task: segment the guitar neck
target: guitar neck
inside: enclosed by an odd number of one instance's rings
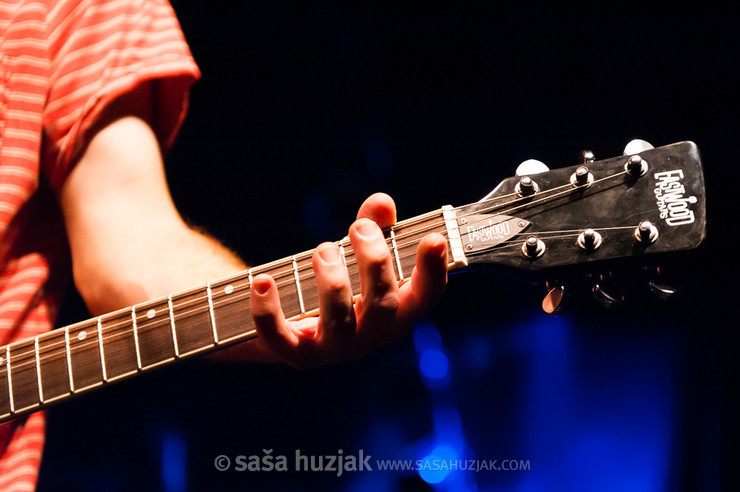
[[[250,287],[253,276],[264,273],[272,276],[277,284],[285,317],[293,319],[314,315],[318,313],[318,297],[311,250],[187,290],[136,305],[52,331],[48,333],[0,347],[0,422],[42,409],[50,404],[116,381],[123,380],[154,368],[170,364],[189,356],[212,351],[257,336],[250,310]],[[401,222],[386,231],[386,238],[392,257],[396,279],[401,283],[409,280],[414,267],[417,246],[422,237],[431,232],[441,233],[448,238],[449,266],[453,268],[466,264],[453,208],[445,207],[439,210]],[[350,278],[352,291],[356,296],[360,291],[359,271],[353,250],[348,237],[338,242]]]

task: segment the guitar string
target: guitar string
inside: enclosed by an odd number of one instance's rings
[[[572,184],[564,185],[543,191],[529,197],[522,197],[516,200],[502,204],[495,204],[468,212],[456,217],[457,220],[468,217],[492,211],[499,207],[506,207],[514,204],[515,206],[501,211],[500,214],[509,214],[521,208],[529,206],[538,205],[548,201],[565,195],[572,192],[581,190],[586,191],[592,186],[608,180],[612,180],[626,174],[626,170],[595,180],[587,188],[579,187],[575,187]],[[411,231],[410,234],[418,234],[426,228],[421,228],[423,229]],[[505,195],[496,199],[513,196],[520,196],[515,193],[509,195]],[[461,210],[467,206],[453,208],[456,211]],[[396,236],[396,240],[403,237],[403,233]],[[534,200],[533,197],[541,197]],[[480,222],[487,219],[480,219]]]
[[[129,335],[134,332],[130,310],[117,316],[103,321],[102,323],[115,322],[101,325],[103,329],[102,342],[110,342],[118,338]],[[175,314],[175,318],[179,317],[185,318],[197,315],[209,314],[210,306],[203,303],[209,297],[206,295],[182,300],[179,304],[173,304],[173,311],[178,309],[185,310]],[[138,335],[165,326],[169,327],[171,323],[167,299],[158,302],[150,301],[144,305],[163,305],[162,311],[167,311],[167,316],[159,321],[139,320],[137,315],[137,326],[136,330]],[[87,328],[93,331],[89,338],[89,342],[80,343],[71,341],[75,345],[69,349],[82,350],[98,349],[100,342],[97,333],[99,329],[96,317],[85,322],[79,327],[71,326],[73,330],[79,329],[78,334]],[[36,363],[36,352],[35,348],[26,352],[13,353],[11,348],[11,368],[17,371],[28,365]],[[48,354],[40,354],[39,360],[46,362],[58,354],[60,358],[66,358],[66,340],[45,345],[39,350]],[[249,288],[245,285],[243,294],[234,294],[217,293],[212,299],[214,310],[224,305],[233,304],[249,296]],[[579,230],[555,230],[551,231],[542,231],[542,234],[551,234],[548,239],[575,237],[582,231]],[[512,244],[505,242],[488,249],[498,251],[509,248],[516,249],[521,248],[519,244]],[[634,229],[632,225],[593,229],[599,231]],[[296,286],[287,281],[277,286]],[[407,259],[415,255],[410,254],[401,258]],[[62,349],[58,353],[50,353],[58,349]],[[528,234],[522,233],[514,236],[524,236]],[[116,322],[116,318],[120,317],[121,321]],[[52,336],[61,336],[60,332]],[[15,343],[31,343],[27,341]],[[88,327],[83,324],[89,323]]]
[[[580,189],[572,184],[570,184],[546,190],[539,195],[541,198],[532,201],[531,197],[521,198],[508,203],[503,204],[499,203],[470,212],[466,214],[462,214],[458,219],[468,216],[475,215],[479,215],[484,212],[493,210],[498,207],[503,207],[520,202],[524,202],[522,204],[503,211],[500,213],[508,213],[519,208],[530,206],[546,201],[550,200],[556,197],[563,195],[566,190],[569,193]],[[410,231],[404,234],[402,233],[395,236],[396,241],[412,235],[417,235],[431,228],[436,228],[444,225],[444,220],[440,223],[434,223],[421,228]],[[298,270],[300,281],[300,271],[311,269],[311,265],[305,265],[297,269],[293,268],[287,270],[271,274],[278,277],[284,275],[293,277],[294,273]],[[300,261],[307,259],[312,252],[312,250],[295,255],[288,259],[278,261],[273,263],[287,262]],[[120,315],[127,318],[126,321],[116,324],[105,326],[102,328],[112,331],[123,325],[127,325],[131,322],[127,312]],[[36,349],[20,354],[14,354],[11,352],[12,361],[18,358],[22,359],[27,356],[33,356],[35,360]],[[595,180],[589,187],[597,183],[623,175],[627,171],[622,171],[616,174]],[[128,330],[117,335],[115,334],[108,335],[107,338],[103,337],[103,341],[108,341],[112,338],[128,334]],[[204,315],[209,308],[203,307],[190,312],[180,313],[181,316],[185,316],[192,315],[192,312],[201,309]],[[281,283],[276,282],[278,288],[294,283],[294,278]],[[417,240],[402,245],[396,249],[404,248],[411,245],[418,244],[421,240]],[[198,303],[203,301],[208,296],[192,299],[189,303]],[[542,234],[568,232],[566,231],[542,231],[538,234]],[[501,198],[513,196],[520,196],[513,192],[512,194],[502,196],[497,198],[500,202]],[[305,281],[314,278],[316,276],[308,275],[301,280]],[[347,263],[348,267],[353,265],[354,255]],[[399,256],[399,261],[403,259],[407,259],[413,255]],[[44,346],[44,350],[53,350],[52,345]],[[530,234],[519,233],[510,237],[516,237]],[[437,212],[429,212],[426,216],[435,216]],[[91,341],[89,345],[98,345],[100,342]],[[398,225],[408,227],[409,221]],[[98,331],[97,321],[90,321],[95,323],[95,330]],[[66,339],[65,342],[59,342],[58,346],[64,344],[66,350]],[[417,222],[421,221],[419,217],[416,217]],[[481,222],[488,219],[481,219],[477,222]],[[265,268],[265,265],[254,268]],[[79,344],[74,348],[81,349]],[[500,224],[505,221],[502,221],[492,225]],[[448,233],[443,229],[442,234]],[[458,207],[457,210],[462,210],[462,207]],[[604,227],[597,230],[606,230]],[[12,367],[17,366],[13,362]],[[31,363],[36,363],[34,359]],[[184,303],[177,306],[181,307]],[[340,241],[345,241],[346,238]],[[139,327],[137,325],[137,332]],[[492,248],[503,249],[494,247]],[[223,281],[219,281],[221,284]],[[133,331],[133,327],[130,331]]]

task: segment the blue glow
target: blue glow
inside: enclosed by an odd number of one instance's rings
[[[416,327],[413,334],[414,345],[416,349],[417,353],[421,353],[428,349],[438,349],[442,347],[442,343],[441,336],[437,328],[430,324],[419,323]]]
[[[523,475],[520,490],[538,490],[543,483],[573,484],[573,477],[578,477],[578,488],[585,490],[663,490],[667,487],[671,453],[671,430],[675,424],[675,389],[671,382],[671,371],[676,362],[670,343],[647,335],[637,338],[632,334],[609,333],[606,337],[580,334],[571,327],[567,317],[543,317],[533,318],[531,324],[517,328],[511,339],[517,349],[529,358],[524,424],[526,457],[539,464],[536,473]]]
[[[431,453],[421,459],[419,471],[419,476],[426,482],[432,484],[437,484],[446,479],[450,472],[450,463],[459,459],[458,453],[452,447],[441,445],[434,448]]]
[[[438,379],[445,378],[448,374],[449,362],[446,355],[441,350],[435,349],[426,349],[421,355],[419,364],[422,374],[426,377],[432,379]]]
[[[163,489],[168,492],[180,492],[186,490],[186,444],[184,438],[179,432],[171,431],[164,433],[162,439],[161,456],[162,470],[161,468]]]

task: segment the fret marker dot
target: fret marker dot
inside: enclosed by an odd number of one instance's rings
[[[146,315],[148,319],[151,319],[155,317],[156,313],[155,309],[151,309],[147,311]]]
[[[227,285],[224,289],[225,294],[228,294],[226,295],[233,293],[234,289],[233,285],[229,284],[231,285]]]
[[[87,335],[87,332],[84,330],[83,330],[79,332],[77,337],[80,341],[85,339]]]

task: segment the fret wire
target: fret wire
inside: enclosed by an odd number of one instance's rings
[[[175,357],[178,358],[180,357],[175,326],[174,314],[174,310],[172,298],[172,295],[170,294],[167,299],[168,300],[168,304],[170,323],[173,342],[175,353]]]
[[[399,276],[399,280],[403,280],[405,279],[398,252],[395,233],[395,229],[391,227],[390,232],[390,237],[391,241],[392,249],[394,255]]]
[[[142,370],[142,365],[140,351],[139,343],[138,330],[136,319],[136,315],[135,306],[131,306],[131,314],[133,330],[135,349],[137,361],[137,366],[138,370]]]
[[[218,346],[219,342],[218,335],[216,327],[216,321],[214,311],[214,307],[212,297],[211,282],[207,282],[206,286],[206,290],[208,299],[208,306],[212,327],[214,343]]]
[[[108,377],[107,373],[105,357],[104,352],[104,348],[102,330],[102,323],[101,316],[97,316],[97,327],[98,333],[99,349],[101,361],[102,374],[104,383],[108,381]]]
[[[39,349],[39,341],[37,335],[34,339],[34,345],[36,366],[37,380],[38,386],[39,402],[42,403],[44,402],[41,374],[40,364]]]
[[[69,328],[68,325],[65,329],[65,343],[67,363],[68,367],[68,371],[70,387],[70,392],[74,393],[75,390],[73,377],[72,370],[71,356],[69,336]]]
[[[15,413],[15,409],[13,393],[13,389],[11,373],[10,343],[6,347],[6,363],[8,384],[9,390],[9,394],[10,412],[11,414]]]
[[[298,298],[300,308],[300,312],[303,314],[306,312],[303,299],[298,271],[298,267],[296,257],[294,254],[293,259],[293,263],[294,277]]]
[[[346,254],[344,246],[342,243],[342,241],[340,241],[338,245],[340,250],[340,255],[346,270],[347,267]]]

